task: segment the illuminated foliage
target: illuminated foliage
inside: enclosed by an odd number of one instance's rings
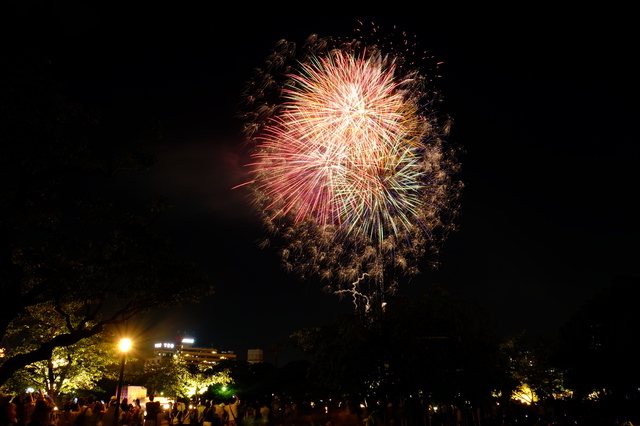
[[[218,371],[214,372],[197,365],[189,365],[179,356],[175,356],[161,359],[159,364],[147,363],[149,378],[145,386],[149,392],[157,392],[167,396],[182,398],[192,397],[195,395],[201,395],[208,391],[209,387],[216,384],[227,385],[233,382],[228,370]]]
[[[8,380],[2,388],[8,393],[19,394],[26,388],[43,389],[54,403],[58,402],[58,395],[89,390],[93,392],[101,391],[97,383],[103,379],[117,379],[117,371],[113,364],[118,358],[114,345],[103,335],[96,335],[82,340],[72,346],[55,348],[50,359],[35,362],[17,371],[12,378]],[[27,353],[35,349],[44,336],[64,330],[59,324],[55,324],[55,320],[60,318],[53,309],[44,310],[37,314],[31,309],[32,317],[41,319],[28,328],[23,328],[22,332],[31,335],[28,339],[22,341],[26,344],[14,351],[19,353]],[[12,350],[9,355],[15,355]]]
[[[555,348],[554,342],[546,335],[531,335],[523,331],[506,338],[501,345],[501,350],[508,360],[506,366],[511,380],[509,385],[503,389],[503,394],[508,395],[523,402],[532,403],[540,400],[551,399],[563,393],[563,379],[561,371],[552,364],[552,355]]]

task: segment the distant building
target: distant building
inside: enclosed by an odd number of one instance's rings
[[[219,351],[216,349],[208,348],[184,347],[177,352],[178,355],[183,357],[187,363],[203,365],[214,365],[223,360],[229,360],[236,361],[236,356],[233,351]]]
[[[262,363],[263,361],[263,350],[259,349],[249,349],[247,353],[247,361],[252,364],[258,363]]]
[[[230,360],[235,361],[237,357],[233,351],[221,351],[211,348],[194,347],[195,339],[190,337],[179,337],[175,343],[165,342],[154,343],[154,354],[158,357],[166,357],[181,356],[189,364],[194,364],[208,366],[212,366],[223,360]]]

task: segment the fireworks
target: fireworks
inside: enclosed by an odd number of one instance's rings
[[[456,163],[446,150],[432,103],[425,93],[426,79],[416,70],[407,70],[404,56],[359,42],[341,43],[312,36],[298,53],[294,44],[281,40],[263,70],[259,71],[246,97],[249,108],[246,133],[252,149],[250,167],[253,178],[248,184],[253,190],[253,200],[266,225],[286,242],[281,254],[285,265],[303,275],[316,274],[327,281],[331,291],[358,294],[366,300],[394,291],[396,285],[395,272],[417,274],[417,263],[429,248],[436,251],[440,239],[452,225],[446,220],[451,213],[458,186],[451,180],[451,173],[456,171]],[[284,82],[278,83],[279,76],[284,76]]]

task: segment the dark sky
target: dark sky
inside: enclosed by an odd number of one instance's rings
[[[114,3],[17,2],[9,4],[9,33],[4,42],[46,54],[75,100],[106,109],[131,104],[164,123],[164,138],[158,147],[159,163],[149,174],[121,176],[127,192],[154,191],[171,197],[177,207],[166,217],[166,226],[181,253],[194,258],[216,277],[217,294],[196,307],[167,311],[155,332],[167,339],[179,331],[194,334],[198,343],[236,352],[242,360],[249,348],[265,348],[303,326],[325,323],[336,313],[351,310],[351,302],[321,292],[316,282],[301,282],[281,271],[276,253],[258,248],[256,242],[265,235],[240,190],[230,190],[244,179],[240,126],[234,114],[243,88],[253,69],[260,66],[280,38],[301,43],[311,32],[326,36],[349,36],[359,20],[387,26],[394,25],[416,36],[421,46],[443,62],[436,85],[445,98],[441,110],[455,119],[448,142],[464,148],[461,177],[465,183],[458,232],[445,243],[439,271],[428,271],[400,285],[400,293],[416,294],[433,282],[485,308],[503,334],[520,328],[552,332],[596,290],[618,275],[638,276],[637,168],[639,153],[636,129],[639,114],[635,38],[629,10],[539,9],[504,10],[483,5],[474,9],[423,5],[422,12],[383,10],[365,15],[298,12],[288,8],[257,10],[246,4],[230,7],[226,11],[190,6],[154,6],[147,9]]]

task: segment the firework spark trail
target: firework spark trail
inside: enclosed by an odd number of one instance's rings
[[[418,206],[424,185],[420,176],[420,147],[425,127],[423,121],[416,117],[416,105],[405,97],[394,78],[394,65],[376,57],[364,59],[340,52],[302,66],[301,74],[290,76],[298,82],[283,91],[287,99],[281,116],[265,127],[252,164],[259,176],[264,176],[260,186],[273,200],[268,209],[282,202],[282,209],[275,212],[276,216],[292,213],[296,224],[309,218],[322,225],[336,225],[346,234],[361,233],[355,237],[365,237],[382,241],[389,227],[396,233],[411,226],[406,207]]]
[[[295,66],[286,66],[287,60],[295,52],[291,44],[281,41],[269,62],[270,72],[262,72],[257,92],[248,96],[249,102],[259,104],[251,117],[263,117],[247,124],[247,135],[253,146],[251,169],[254,179],[247,183],[253,188],[254,200],[267,225],[281,234],[289,245],[282,251],[285,263],[302,271],[315,273],[332,281],[359,285],[362,276],[371,277],[377,283],[384,281],[385,268],[394,267],[413,274],[418,270],[413,266],[425,252],[425,244],[435,243],[434,230],[449,228],[444,217],[457,193],[450,177],[457,164],[444,154],[443,145],[436,121],[423,92],[424,78],[416,72],[407,72],[400,64],[402,58],[395,54],[385,54],[374,48],[359,48],[359,44],[332,46],[330,41],[313,36],[304,47],[309,50]],[[289,71],[274,103],[265,100],[265,86],[274,87],[274,63]]]

